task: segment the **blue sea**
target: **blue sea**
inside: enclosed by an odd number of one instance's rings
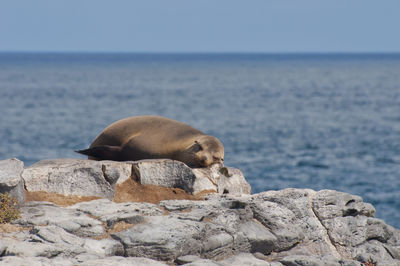
[[[184,122],[220,139],[225,147],[225,165],[242,169],[254,193],[289,188],[333,189],[358,195],[375,206],[377,217],[400,229],[400,54],[159,54],[31,53],[0,53],[0,159],[17,157],[28,166],[40,160],[52,158],[85,158],[73,151],[85,148],[108,125],[124,117],[151,114],[164,116]]]

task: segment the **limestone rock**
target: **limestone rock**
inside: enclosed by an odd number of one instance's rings
[[[197,260],[193,262],[186,264],[184,265],[189,266],[220,266],[220,264],[212,260],[208,259],[199,259],[201,260]]]
[[[128,258],[120,257],[114,256],[116,257],[110,257],[99,259],[89,260],[84,262],[78,265],[85,266],[137,266],[167,266],[167,264],[161,262],[146,258],[140,258],[132,257]]]
[[[352,260],[338,260],[337,258],[330,256],[314,256],[296,255],[292,255],[284,258],[280,260],[281,263],[286,266],[299,266],[312,265],[319,266],[317,265],[336,266],[340,266],[344,265],[349,266],[361,266],[359,262]]]
[[[221,165],[215,164],[208,168],[191,168],[187,166],[182,162],[165,159],[159,160],[145,160],[133,162],[133,175],[137,181],[143,184],[148,184],[174,188],[180,188],[189,193],[195,194],[204,191],[214,191],[220,194],[234,194],[238,195],[251,193],[251,189],[240,170],[233,168],[224,167],[225,171],[221,171]]]
[[[400,249],[400,231],[386,224],[381,220],[373,218],[375,211],[372,205],[363,202],[360,197],[340,192],[329,190],[323,190],[316,193],[313,199],[313,207],[322,224],[326,229],[332,243],[342,257],[351,257],[365,263],[369,260],[376,261],[389,265],[393,259],[399,259]],[[388,243],[390,248],[386,247]]]
[[[13,197],[21,204],[25,201],[25,196],[23,179],[21,178],[21,174],[24,166],[23,162],[18,160],[14,158],[15,159],[1,160],[0,163],[0,193],[9,193]]]
[[[75,160],[64,162],[45,162],[23,171],[22,176],[44,183],[46,189],[56,185],[51,182],[65,176],[70,180],[89,179],[84,185],[98,185],[96,180],[102,180],[100,187],[108,187],[112,191],[118,179],[134,177],[141,181],[146,180],[167,186],[178,186],[193,193],[198,191],[200,179],[204,189],[214,187],[217,193],[207,195],[204,200],[165,200],[155,204],[134,202],[116,203],[107,198],[80,203],[67,207],[61,207],[45,202],[26,202],[21,208],[21,217],[8,226],[20,229],[6,231],[0,227],[0,265],[23,265],[27,261],[32,265],[163,265],[175,263],[189,265],[356,265],[371,263],[379,265],[400,265],[400,230],[393,228],[381,220],[374,218],[375,209],[357,196],[330,190],[315,191],[308,189],[290,189],[263,192],[253,195],[246,194],[246,183],[235,182],[235,170],[228,168],[221,172],[216,166],[206,169],[191,169],[182,164],[169,160],[130,162],[102,162]],[[170,182],[162,175],[173,175]],[[70,185],[69,189],[74,189],[80,182]],[[69,186],[63,180],[62,188]],[[84,188],[75,189],[84,193]],[[224,190],[229,190],[229,194],[224,194]]]
[[[0,265],[9,266],[55,266],[53,265],[62,266],[73,266],[74,264],[70,259],[64,258],[57,258],[51,259],[43,257],[24,257],[10,256],[6,256],[1,258]]]
[[[191,255],[184,255],[186,256],[181,256],[176,259],[175,262],[176,263],[179,265],[182,265],[187,264],[198,260],[202,260],[201,259],[199,256]]]
[[[136,202],[117,203],[113,202],[107,199],[100,199],[87,202],[82,202],[66,208],[70,209],[74,209],[96,217],[101,221],[106,223],[108,227],[112,227],[116,223],[121,221],[132,224],[140,223],[144,221],[143,216],[162,215],[163,212],[157,205],[149,203],[134,203]]]
[[[23,226],[48,225],[53,225],[61,228],[68,232],[78,236],[96,236],[104,234],[104,229],[101,222],[86,215],[84,213],[69,209],[60,207],[50,203],[32,202],[28,202],[21,210],[21,216],[22,217],[12,222]]]
[[[38,243],[26,241],[19,241],[12,239],[1,239],[1,245],[5,247],[3,251],[2,256],[7,256],[30,257],[43,257],[50,258],[56,256],[64,251],[60,248],[50,244]]]
[[[199,254],[201,250],[201,244],[196,239],[201,237],[202,228],[205,226],[200,223],[187,220],[180,220],[176,218],[157,216],[155,217],[147,217],[147,223],[137,225],[125,231],[113,234],[112,237],[122,243],[128,256],[139,257],[146,257],[158,260],[173,260],[183,255],[192,254]]]
[[[128,175],[126,168],[124,163],[107,161],[95,161],[72,159],[58,159],[54,160],[45,160],[34,164],[23,171],[22,176],[24,180],[27,191],[43,191],[68,195],[95,196],[111,199],[113,198],[117,181],[122,176]]]
[[[353,195],[347,193],[339,192],[331,190],[320,190],[312,199],[313,209],[320,220],[333,219],[331,218],[340,217],[353,216],[361,215],[369,217],[373,217],[375,213],[374,207],[370,204],[363,202],[361,197]]]
[[[133,175],[136,181],[137,181],[141,184],[148,185],[155,185],[172,188],[179,188],[189,193],[193,193],[193,185],[195,181],[196,177],[193,173],[191,169],[183,163],[179,161],[170,160],[166,159],[160,159],[156,160],[143,160],[135,162],[132,162],[133,168]]]
[[[83,247],[85,241],[81,238],[65,231],[65,230],[57,226],[53,225],[47,226],[36,226],[30,230],[31,235],[30,242],[33,242],[47,244],[51,244],[59,249],[64,256],[73,257],[79,254],[86,252],[86,251]]]
[[[43,160],[23,170],[22,175],[25,182],[25,186],[28,191],[43,191],[65,195],[96,196],[109,199],[113,199],[116,184],[120,184],[130,178],[134,178],[139,183],[145,185],[156,185],[171,188],[180,188],[188,193],[195,194],[203,191],[216,192],[223,194],[250,194],[251,190],[242,173],[237,169],[224,167],[225,173],[218,164],[208,168],[202,168],[192,169],[181,162],[167,159],[145,160],[130,162],[99,161],[70,159],[58,159],[56,160]]]
[[[105,257],[117,255],[122,256],[124,255],[124,249],[123,245],[119,242],[115,240],[111,239],[102,239],[98,240],[89,238],[86,238],[83,246],[86,250],[87,253],[95,254],[100,256],[101,257]]]
[[[205,190],[216,190],[220,194],[235,194],[233,195],[250,194],[252,189],[245,179],[241,171],[237,169],[229,167],[225,167],[221,168],[221,165],[215,164],[208,168],[199,168],[191,169],[196,177],[196,180],[194,186],[194,193],[202,192],[200,191]]]
[[[244,265],[263,266],[268,266],[271,264],[263,260],[258,259],[250,253],[241,253],[237,255],[219,262],[221,266],[240,266]]]

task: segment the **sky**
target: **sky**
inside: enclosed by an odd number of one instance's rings
[[[320,0],[196,0],[60,0],[2,0],[0,4],[0,51],[57,52],[145,52],[168,53],[181,52],[186,53],[197,52],[201,53],[216,52],[274,53],[323,52],[400,52],[400,0],[332,0],[328,1]]]

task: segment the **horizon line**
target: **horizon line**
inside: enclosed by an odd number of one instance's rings
[[[114,51],[110,50],[98,51],[91,51],[55,50],[47,50],[49,51],[41,50],[33,51],[25,50],[0,50],[0,54],[126,54],[159,55],[396,55],[400,55],[400,51],[279,51],[281,52],[273,51],[205,51]]]

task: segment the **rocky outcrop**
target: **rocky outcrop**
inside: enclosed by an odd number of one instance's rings
[[[9,193],[13,197],[19,202],[21,203],[25,201],[24,183],[21,177],[21,173],[23,172],[24,166],[23,162],[17,159],[9,159],[0,161],[0,193]]]
[[[373,217],[375,210],[370,204],[362,202],[361,198],[353,195],[329,190],[317,191],[306,189],[286,189],[281,191],[270,191],[252,195],[233,196],[229,195],[210,195],[203,201],[177,200],[162,201],[158,204],[130,202],[124,203],[116,203],[106,199],[102,199],[79,203],[68,207],[61,207],[45,202],[28,202],[21,209],[22,217],[12,223],[21,230],[13,233],[3,233],[0,242],[0,251],[3,261],[17,265],[18,258],[25,257],[55,265],[91,265],[95,263],[102,265],[139,265],[138,257],[149,265],[181,264],[192,265],[255,265],[360,265],[367,262],[378,262],[382,265],[400,265],[400,231]]]
[[[22,173],[22,177],[25,183],[25,187],[27,191],[43,191],[67,195],[94,196],[113,199],[116,185],[119,179],[123,180],[129,178],[131,166],[124,163],[104,161],[99,162],[95,161],[71,159],[57,159],[55,160],[44,160],[24,169]]]
[[[201,200],[164,200],[157,203],[135,202],[113,202],[106,189],[86,188],[102,195],[102,199],[81,202],[67,207],[62,207],[49,202],[31,201],[21,207],[21,217],[4,228],[0,225],[0,265],[89,265],[400,265],[400,231],[375,218],[373,206],[363,202],[360,197],[332,190],[288,189],[250,195],[245,183],[240,180],[241,173],[231,168],[190,169],[180,163],[168,160],[147,161],[119,163],[115,162],[97,162],[82,160],[58,160],[42,162],[25,169],[21,175],[33,190],[33,180],[46,183],[40,188],[49,189],[55,186],[53,179],[59,180],[62,192],[80,190],[83,194],[84,188],[74,189],[79,183],[80,178],[90,179],[84,186],[106,186],[112,191],[118,183],[123,185],[128,179],[153,185],[177,186],[188,192],[197,193],[200,179],[203,190],[216,192],[206,196]]]
[[[212,191],[221,193],[242,194],[250,194],[251,190],[242,173],[237,169],[224,167],[226,174],[219,171],[221,167],[216,166],[205,169],[193,169],[178,161],[164,159],[160,160],[146,160],[131,162],[97,161],[74,159],[58,159],[54,160],[44,160],[24,169],[22,173],[22,177],[25,182],[26,191],[43,191],[65,195],[96,196],[104,198],[113,199],[115,191],[116,184],[120,184],[131,178],[144,185],[156,185],[171,188],[179,188],[191,194],[195,194],[205,191]]]

